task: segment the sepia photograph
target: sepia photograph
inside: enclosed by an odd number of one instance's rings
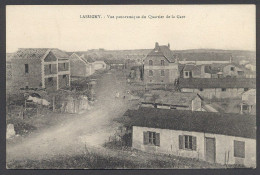
[[[6,5],[6,169],[227,169],[242,168],[255,169],[257,165],[256,128],[256,5],[214,5]]]

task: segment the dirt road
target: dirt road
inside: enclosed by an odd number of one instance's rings
[[[35,159],[44,159],[63,154],[74,155],[83,153],[86,146],[94,147],[102,145],[106,140],[107,142],[109,136],[113,134],[117,126],[112,120],[113,119],[121,116],[127,109],[128,102],[122,98],[115,99],[116,92],[122,93],[125,89],[125,82],[119,82],[118,80],[121,75],[122,78],[122,73],[114,73],[110,74],[105,74],[97,81],[96,92],[97,102],[92,110],[74,117],[72,119],[65,121],[57,126],[53,126],[47,129],[34,133],[23,139],[22,143],[14,144],[7,144],[7,162],[12,160]]]

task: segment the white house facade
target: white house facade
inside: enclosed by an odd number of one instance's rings
[[[176,130],[143,127],[133,126],[132,135],[132,146],[133,148],[148,152],[155,152],[162,153],[171,154],[179,156],[184,157],[194,158],[214,163],[225,164],[242,164],[248,167],[256,167],[256,139],[246,138],[215,134],[199,132],[195,132]],[[154,137],[152,133],[154,133]]]

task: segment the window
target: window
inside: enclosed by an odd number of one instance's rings
[[[226,91],[226,88],[222,88],[222,91]]]
[[[198,89],[201,91],[203,91],[203,88]]]
[[[247,105],[242,105],[242,110],[245,111],[249,109],[249,106]]]
[[[48,77],[48,82],[52,82],[53,80],[53,78],[51,76],[49,79]]]
[[[189,76],[189,72],[185,72],[185,76],[189,77],[187,76]]]
[[[187,149],[192,149],[192,136],[184,136],[184,140],[185,138],[184,143],[184,148]]]
[[[149,136],[149,138],[148,143],[151,144],[155,145],[155,134],[157,133],[153,132],[148,132]]]
[[[151,60],[149,60],[149,65],[153,65],[153,61]]]
[[[249,89],[248,88],[244,88],[244,91],[248,91]]]
[[[66,68],[66,64],[64,62],[63,65],[64,71]]]
[[[25,73],[29,73],[29,65],[27,64],[25,64]]]
[[[149,131],[147,132],[143,132],[143,139],[144,145],[151,145],[160,146],[160,134],[155,132],[151,132]]]
[[[187,135],[179,135],[179,149],[195,150],[196,150],[196,145],[197,147],[196,141],[196,137]]]
[[[234,157],[245,158],[245,142],[241,141],[238,141],[234,140]]]
[[[230,70],[233,71],[234,71],[234,67],[230,67]]]
[[[63,75],[63,78],[66,78],[66,75]]]
[[[165,74],[164,70],[161,70],[161,76],[165,76]]]
[[[149,76],[153,76],[153,71],[151,70],[149,70]]]
[[[52,73],[52,67],[50,63],[49,66],[49,73]]]
[[[164,66],[164,60],[161,60],[161,66]]]

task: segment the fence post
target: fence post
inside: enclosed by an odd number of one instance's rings
[[[55,96],[53,96],[53,113],[55,110]]]

